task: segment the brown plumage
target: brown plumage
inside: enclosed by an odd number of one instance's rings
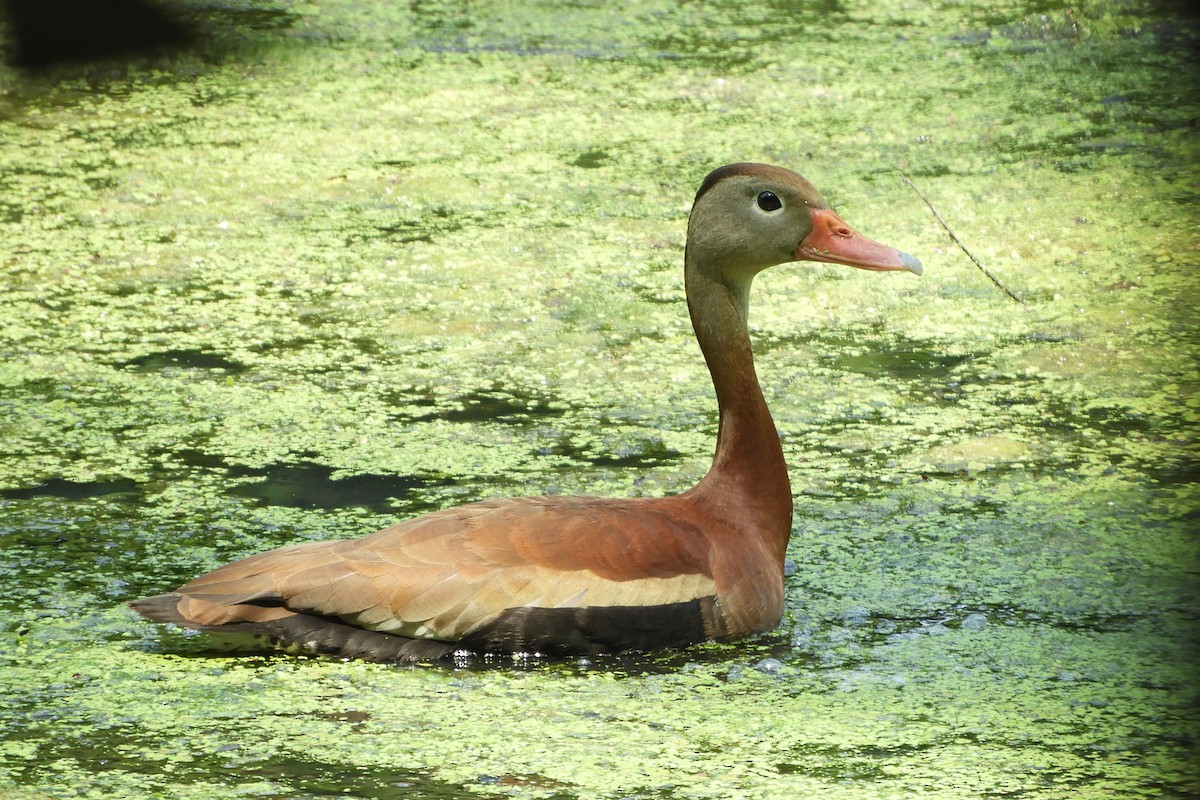
[[[778,624],[783,609],[783,561],[791,526],[792,499],[779,439],[757,382],[746,326],[748,295],[753,276],[766,267],[795,260],[829,261],[871,270],[921,270],[915,258],[862,237],[846,226],[805,179],[788,170],[760,164],[734,164],[714,170],[702,183],[689,221],[684,280],[693,324],[716,390],[721,416],[712,468],[694,488],[678,496],[650,499],[559,497],[497,499],[448,509],[389,526],[362,539],[302,544],[259,554],[218,568],[169,593],[135,601],[131,607],[152,620],[301,652],[328,653],[381,661],[435,659],[457,651],[589,654],[681,646],[704,640],[729,640],[769,630]]]

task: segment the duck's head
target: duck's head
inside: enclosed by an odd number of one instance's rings
[[[915,257],[867,238],[842,221],[812,184],[791,170],[763,164],[739,163],[717,168],[705,178],[696,196],[688,228],[689,263],[718,269],[728,281],[746,280],[762,269],[778,264],[803,260],[836,263],[872,271],[905,270],[921,275],[922,265]]]

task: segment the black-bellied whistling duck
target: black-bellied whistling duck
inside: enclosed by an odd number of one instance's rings
[[[787,169],[745,162],[721,167],[707,176],[698,190],[690,217],[685,255],[685,285],[692,322],[715,387],[720,413],[716,450],[711,468],[695,488],[664,498],[612,499],[567,496],[495,499],[448,509],[392,525],[361,539],[299,544],[245,558],[198,577],[173,592],[136,601],[131,606],[150,619],[210,633],[247,637],[294,652],[323,653],[381,661],[437,659],[457,651],[587,654],[681,646],[706,640],[731,640],[773,629],[780,621],[784,600],[783,569],[792,516],[792,496],[779,438],[756,378],[747,328],[748,295],[753,277],[766,267],[799,260],[839,263],[868,270],[922,270],[916,258],[862,237],[843,222],[808,181]]]

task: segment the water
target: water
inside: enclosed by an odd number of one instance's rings
[[[750,3],[508,6],[503,14],[458,2],[392,6],[332,2],[313,7],[191,9],[202,39],[188,52],[25,75],[0,70],[0,795],[64,797],[450,797],[727,798],[1196,797],[1196,315],[1194,22],[1169,6],[1049,3],[963,6]],[[234,558],[291,542],[362,535],[398,518],[497,494],[656,495],[685,489],[705,471],[717,426],[711,389],[686,319],[680,269],[686,212],[697,183],[713,165],[749,158],[803,171],[855,228],[922,258],[925,276],[871,275],[820,265],[777,267],[756,280],[751,317],[761,379],[783,439],[797,501],[786,616],[780,629],[755,641],[583,663],[494,658],[412,669],[288,657],[212,655],[201,638],[138,621],[123,605]],[[898,177],[901,166],[975,255],[1026,303],[1017,306],[978,272]]]

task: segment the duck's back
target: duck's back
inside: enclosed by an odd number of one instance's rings
[[[386,660],[436,657],[456,650],[585,654],[681,645],[729,635],[713,568],[716,550],[713,524],[682,498],[612,500],[580,497],[495,499],[450,509],[393,525],[361,539],[302,544],[267,552],[217,568],[170,593],[138,601],[133,607],[147,617],[213,633],[252,637],[290,649]]]

